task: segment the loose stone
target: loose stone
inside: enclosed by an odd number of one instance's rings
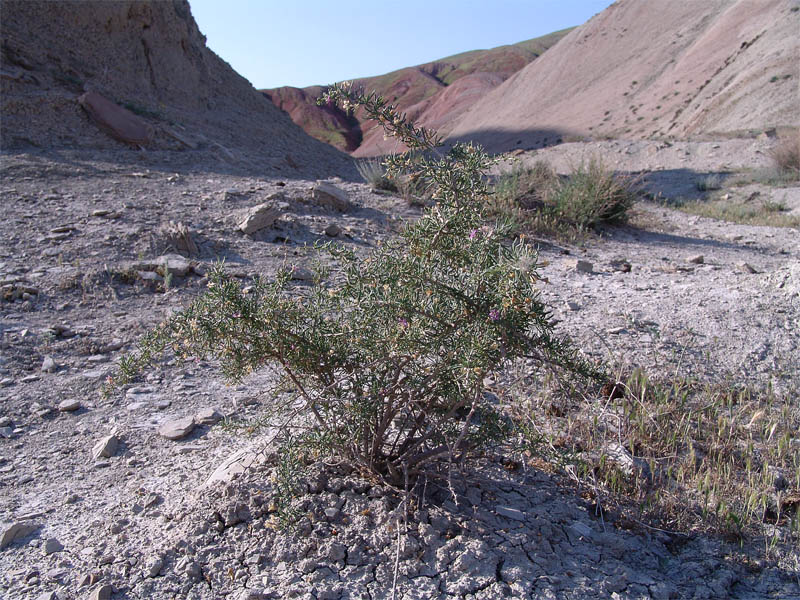
[[[239,222],[238,227],[242,233],[249,235],[273,225],[281,214],[281,210],[274,203],[270,202],[257,205],[249,209],[244,216]]]
[[[113,587],[109,584],[104,584],[94,590],[90,596],[90,600],[110,600],[113,592]]]
[[[49,373],[55,372],[57,370],[57,366],[53,358],[49,356],[45,356],[41,367],[41,371]]]
[[[102,458],[110,458],[116,452],[119,442],[118,438],[114,435],[109,435],[99,440],[92,449],[92,454],[95,460]]]
[[[48,538],[45,542],[44,546],[44,550],[45,554],[49,555],[54,553],[61,552],[64,548],[63,544],[60,543],[58,539],[54,538]]]
[[[62,412],[72,412],[77,410],[81,407],[81,403],[76,399],[67,399],[60,402],[58,406],[58,410]]]
[[[312,190],[312,199],[319,205],[326,208],[342,212],[347,212],[353,207],[348,197],[347,193],[336,186],[327,182],[319,181]]]
[[[161,436],[171,440],[179,440],[184,438],[189,435],[196,425],[193,417],[185,417],[185,418],[168,421],[164,423],[158,428],[158,432]]]
[[[567,262],[568,266],[578,272],[585,273],[589,273],[589,274],[593,272],[593,264],[589,261],[574,259]]]
[[[24,538],[38,529],[39,525],[33,522],[16,522],[6,527],[0,537],[0,549],[4,548],[8,546],[18,539]]]
[[[197,424],[208,425],[214,425],[225,417],[217,410],[214,408],[208,407],[199,410],[195,415],[194,419]]]
[[[757,269],[748,263],[744,262],[737,264],[737,268],[742,272],[749,274],[756,274],[760,272]]]

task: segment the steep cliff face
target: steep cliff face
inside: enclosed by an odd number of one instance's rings
[[[285,167],[287,153],[295,164],[324,164],[331,168],[349,168],[346,156],[310,138],[205,45],[205,38],[199,31],[186,0],[156,1],[122,1],[84,0],[74,1],[2,0],[2,100],[2,148],[35,147],[119,148],[121,144],[96,126],[76,99],[86,91],[94,91],[128,110],[155,130],[148,148],[211,152],[229,160],[245,159]]]
[[[483,97],[463,115],[450,134],[453,139],[474,139],[496,151],[539,146],[559,135],[628,137],[632,138],[737,135],[775,127],[796,128],[800,123],[800,51],[800,5],[794,0],[672,0],[668,2],[648,2],[641,0],[620,0],[582,26],[569,33],[556,46]]]

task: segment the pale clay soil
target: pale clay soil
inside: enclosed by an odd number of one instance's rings
[[[253,436],[230,428],[200,424],[185,438],[174,442],[156,432],[162,423],[211,409],[236,420],[256,418],[269,398],[261,394],[268,373],[229,388],[210,364],[166,361],[138,382],[104,400],[99,389],[116,362],[146,330],[202,292],[204,269],[221,257],[244,284],[255,274],[271,274],[285,261],[302,267],[312,256],[303,244],[330,238],[323,231],[333,223],[342,229],[337,239],[365,252],[420,213],[397,197],[372,193],[364,183],[337,181],[356,207],[344,214],[318,206],[310,199],[313,181],[229,174],[178,154],[122,152],[124,161],[109,153],[3,154],[0,193],[4,212],[0,240],[0,277],[5,291],[18,298],[0,303],[0,520],[5,534],[13,523],[33,526],[0,551],[0,598],[309,598],[390,598],[396,574],[396,598],[800,598],[798,563],[754,560],[746,569],[736,552],[758,556],[759,548],[734,548],[711,536],[680,538],[644,527],[632,532],[598,519],[565,479],[526,466],[509,473],[490,455],[467,475],[453,474],[451,488],[434,479],[417,503],[419,524],[403,525],[396,495],[334,466],[309,476],[297,531],[287,534],[269,527],[272,493],[269,430]],[[656,201],[642,199],[629,226],[609,229],[580,245],[541,244],[542,297],[552,306],[559,330],[572,336],[586,353],[621,369],[640,365],[655,374],[678,374],[795,394],[800,387],[800,243],[798,229],[746,226],[687,215],[668,207],[667,199],[698,194],[695,181],[706,173],[765,166],[770,140],[728,140],[715,143],[605,142],[563,145],[517,157],[528,164],[545,157],[561,170],[593,154],[622,171],[653,171],[645,185]],[[124,282],[108,275],[169,251],[158,227],[170,220],[188,225],[200,250],[194,271],[173,278],[167,293],[142,281]],[[250,239],[237,231],[233,215],[280,191],[288,202],[278,224]],[[211,473],[237,450],[265,449],[243,474],[204,486]],[[800,188],[757,188],[762,197],[776,198],[800,215]],[[92,458],[94,444],[112,433],[120,442],[108,457]],[[77,411],[58,410],[63,401],[78,401]],[[575,259],[591,262],[591,273],[576,269]],[[751,188],[735,188],[732,194],[752,194]]]

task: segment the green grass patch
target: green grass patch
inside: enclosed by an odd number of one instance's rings
[[[777,227],[800,227],[800,216],[789,214],[789,207],[781,203],[769,201],[756,202],[752,201],[734,201],[720,197],[715,199],[685,202],[677,205],[679,209],[690,214],[747,225],[759,225]]]

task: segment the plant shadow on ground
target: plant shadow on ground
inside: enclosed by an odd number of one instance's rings
[[[643,189],[652,200],[693,215],[750,225],[763,225],[779,227],[800,227],[800,216],[790,213],[791,208],[780,202],[774,201],[760,190],[742,191],[743,186],[758,185],[769,189],[797,185],[795,174],[781,172],[774,167],[766,167],[758,170],[731,172],[733,171],[700,172],[688,169],[675,169],[642,173]]]
[[[667,248],[680,248],[689,252],[693,248],[701,249],[706,248],[731,249],[739,248],[740,245],[732,241],[722,241],[713,239],[685,236],[653,230],[657,225],[649,223],[638,224],[639,218],[634,214],[630,223],[613,227],[607,227],[602,230],[604,237],[612,237],[616,242],[635,244],[646,243]]]
[[[680,198],[682,201],[701,200],[707,196],[707,192],[716,185],[723,187],[736,175],[732,172],[724,171],[698,171],[686,168],[652,171],[645,171],[640,173],[642,191],[653,200],[662,202],[669,206],[673,206]]]

